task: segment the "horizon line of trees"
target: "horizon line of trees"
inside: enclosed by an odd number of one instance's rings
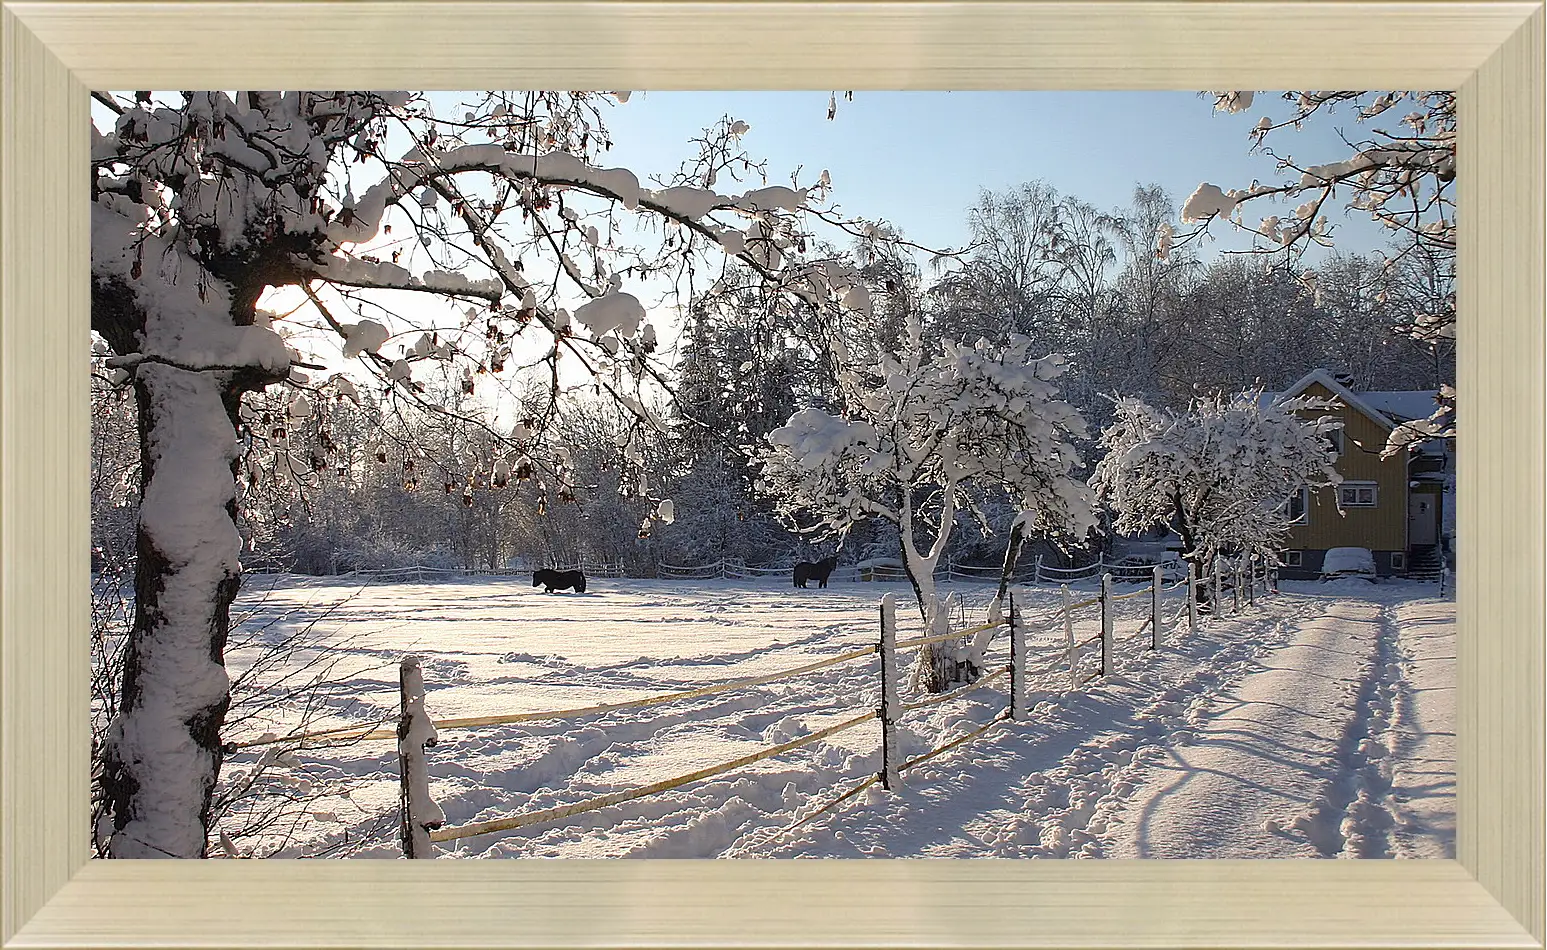
[[[1171,198],[1155,186],[1137,186],[1130,207],[1105,212],[1035,181],[1003,193],[985,192],[968,214],[975,242],[971,253],[931,276],[882,228],[851,248],[873,304],[870,317],[823,329],[843,359],[810,344],[814,331],[753,280],[701,297],[685,316],[674,375],[675,399],[655,409],[672,423],[665,433],[637,425],[637,417],[604,399],[572,400],[555,412],[541,385],[520,392],[515,416],[552,417],[544,446],[522,456],[480,423],[425,408],[423,401],[455,406],[456,379],[416,400],[364,392],[263,390],[246,397],[242,479],[244,560],[251,565],[316,575],[419,564],[452,568],[499,569],[517,558],[621,562],[642,575],[658,560],[699,563],[725,557],[765,563],[831,551],[782,521],[757,488],[756,454],[768,435],[804,407],[840,410],[841,365],[868,365],[897,352],[908,313],[917,314],[926,348],[980,337],[995,345],[1023,336],[1034,355],[1065,354],[1061,393],[1092,425],[1080,447],[1089,453],[1122,396],[1179,411],[1200,395],[1282,388],[1316,366],[1346,374],[1353,389],[1439,389],[1455,378],[1451,341],[1421,341],[1404,332],[1416,300],[1449,294],[1449,284],[1412,255],[1388,269],[1376,255],[1331,254],[1316,267],[1294,275],[1248,254],[1224,254],[1208,262],[1186,248],[1157,257],[1144,237],[1177,215]],[[136,455],[132,395],[104,369],[93,377],[94,431],[93,547],[99,558],[125,560],[133,551]],[[986,520],[965,522],[947,552],[953,559],[996,563],[1015,512],[988,499]],[[853,526],[842,541],[847,557],[896,556],[902,546],[895,529],[868,523]],[[656,518],[660,498],[673,499],[673,520]],[[1033,549],[1055,556],[1061,549],[1049,539]]]

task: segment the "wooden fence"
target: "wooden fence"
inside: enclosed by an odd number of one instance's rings
[[[1202,584],[1192,569],[1180,582],[1166,586],[1163,565],[1152,565],[1149,585],[1118,594],[1111,572],[1102,575],[1099,595],[1076,601],[1068,584],[1061,585],[1059,604],[1050,612],[1028,621],[1011,591],[1005,616],[977,626],[898,641],[894,594],[882,597],[878,643],[778,671],[630,701],[565,709],[433,720],[426,709],[421,659],[407,656],[400,664],[400,709],[397,727],[369,723],[226,744],[226,752],[277,743],[331,743],[397,739],[400,765],[400,837],[406,857],[434,857],[435,844],[550,822],[660,793],[753,764],[878,719],[880,726],[881,767],[876,773],[796,824],[803,824],[879,781],[887,789],[897,789],[905,772],[983,734],[1001,722],[1026,717],[1028,685],[1032,673],[1051,675],[1066,663],[1072,690],[1114,671],[1117,640],[1150,634],[1149,649],[1160,649],[1167,634],[1185,623],[1190,632],[1199,628],[1199,591],[1208,590],[1211,613],[1222,615],[1227,590],[1237,613],[1254,602],[1256,589],[1277,590],[1273,571],[1256,561],[1216,565],[1210,584]],[[430,796],[428,749],[435,746],[442,731],[566,719],[656,706],[779,681],[878,655],[878,704],[828,727],[720,763],[640,787],[618,790],[562,806],[446,827],[445,816]],[[973,637],[1002,628],[1009,634],[1009,663],[983,669],[977,679],[953,690],[903,703],[898,672],[898,652]],[[926,753],[903,760],[898,739],[898,722],[909,712],[959,698],[1007,679],[1005,709],[990,721]],[[1063,626],[1065,649],[1037,667],[1031,666],[1025,633],[1034,621]],[[1148,596],[1150,605],[1145,620],[1130,633],[1119,633],[1116,603]],[[1077,642],[1073,634],[1076,613],[1091,607],[1100,608],[1099,634]],[[1100,661],[1093,673],[1080,675],[1080,649],[1100,642]],[[1164,614],[1164,593],[1181,589],[1186,592],[1172,617]]]

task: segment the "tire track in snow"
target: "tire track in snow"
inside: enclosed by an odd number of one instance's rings
[[[903,789],[894,794],[874,789],[857,803],[812,823],[787,839],[770,843],[758,856],[944,856],[964,853],[997,857],[1100,856],[1104,816],[1131,791],[1148,758],[1198,726],[1218,696],[1251,670],[1272,645],[1286,639],[1299,615],[1321,610],[1321,602],[1285,603],[1279,610],[1292,615],[1245,615],[1193,636],[1180,634],[1161,653],[1149,653],[1132,641],[1119,647],[1119,671],[1100,684],[1076,691],[1055,688],[1035,691],[1031,718],[1022,724],[1012,723],[905,776]],[[954,825],[940,816],[971,814],[971,820]],[[1064,683],[1067,673],[1049,678]]]
[[[1120,857],[1199,857],[1334,856],[1349,844],[1343,823],[1356,811],[1348,828],[1362,838],[1357,847],[1379,848],[1376,819],[1364,811],[1351,773],[1377,756],[1372,747],[1361,751],[1372,715],[1380,706],[1385,665],[1380,645],[1390,632],[1379,605],[1365,600],[1339,599],[1325,603],[1325,613],[1298,623],[1288,644],[1270,653],[1263,668],[1241,679],[1216,714],[1199,724],[1195,741],[1175,743],[1156,759],[1124,808],[1114,811],[1105,854]]]

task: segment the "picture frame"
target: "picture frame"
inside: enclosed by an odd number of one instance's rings
[[[1544,938],[1544,578],[1547,529],[1544,392],[1544,10],[1542,2],[955,2],[409,2],[402,0],[291,2],[0,2],[4,53],[0,118],[0,946],[760,946],[1397,946],[1542,947]],[[87,694],[89,231],[85,184],[89,90],[205,88],[731,88],[911,89],[1044,88],[1461,88],[1459,429],[1459,736],[1456,861],[509,861],[121,862],[89,860]]]

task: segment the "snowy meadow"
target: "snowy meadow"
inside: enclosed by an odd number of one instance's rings
[[[859,788],[880,768],[879,729],[874,721],[729,772],[571,817],[439,844],[443,857],[1446,857],[1454,855],[1454,602],[1429,583],[1293,583],[1189,631],[1182,591],[1167,592],[1160,649],[1150,649],[1147,595],[1117,602],[1113,670],[1072,687],[1056,585],[1023,585],[1014,591],[1028,629],[1029,717],[997,724],[905,773],[901,789]],[[423,658],[427,713],[439,721],[624,703],[802,666],[876,643],[882,593],[908,594],[903,583],[839,583],[826,589],[792,590],[787,579],[675,581],[593,578],[586,593],[545,593],[523,577],[453,577],[423,584],[278,575],[248,577],[229,661],[235,679],[275,643],[286,644],[285,663],[267,662],[233,712],[229,741],[357,724],[395,726],[399,710],[397,661],[409,653]],[[443,728],[427,755],[432,796],[450,827],[564,806],[682,776],[805,735],[872,709],[880,701],[876,656],[869,655],[795,677],[660,705],[525,723]],[[397,742],[380,739],[280,743],[235,750],[224,780],[247,791],[218,822],[228,854],[399,857]],[[899,731],[904,756],[925,754],[988,724],[1006,709],[1006,684],[1002,676],[985,688],[905,713]],[[954,628],[981,623],[993,585],[957,583]],[[328,685],[296,701],[269,702],[326,662]],[[1077,641],[1100,632],[1096,610],[1074,612]],[[1098,646],[1080,650],[1078,680],[1096,672]],[[917,617],[900,611],[900,639],[920,634]],[[1000,664],[1009,648],[999,636],[985,655]]]
[[[100,91],[91,97],[92,843],[97,857],[396,856],[400,812],[407,856],[1375,856],[1449,853],[1448,601],[1420,583],[1454,569],[1454,94],[1444,91],[1112,96],[1131,121],[1164,110],[1211,120],[1187,168],[1212,168],[1221,148],[1251,162],[1161,181],[1141,149],[1117,191],[1084,175],[1093,130],[1054,152],[981,136],[969,150],[912,135],[926,107],[954,126],[989,100],[975,94],[732,97],[679,128],[670,93],[478,90],[462,92]],[[1092,101],[1016,93],[973,136],[1087,120]],[[1323,579],[1345,551],[1362,550],[1370,586],[1305,586],[1258,598],[1268,574]],[[897,197],[948,166],[968,189],[919,219]],[[1087,563],[1121,572],[1125,590],[1044,586]],[[512,568],[599,566],[539,592]],[[1201,627],[1181,592],[1220,594],[1223,571],[1235,592]],[[1332,161],[1261,167],[1290,138]],[[1005,155],[1039,179],[1010,180],[977,157]],[[1336,205],[1370,221],[1363,239],[1328,216]]]

